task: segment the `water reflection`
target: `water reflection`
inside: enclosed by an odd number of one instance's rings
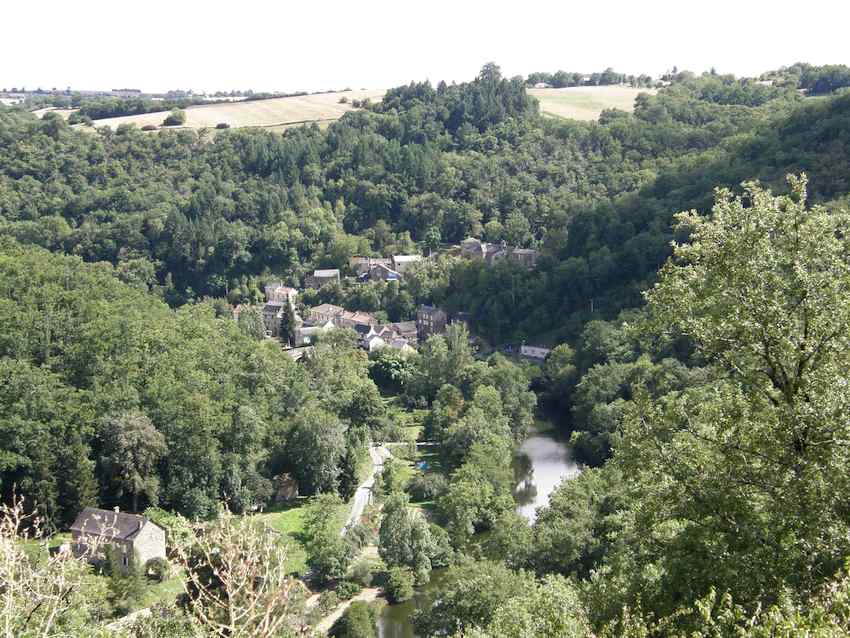
[[[531,522],[535,520],[537,508],[547,504],[551,493],[564,479],[573,477],[580,472],[580,467],[574,462],[567,440],[551,429],[534,431],[520,448],[514,460],[514,468],[516,483],[514,494],[517,502],[517,511]],[[379,638],[415,638],[411,618],[415,611],[425,606],[430,595],[438,589],[443,576],[442,572],[434,571],[430,584],[417,590],[412,600],[405,603],[385,606],[379,620]]]
[[[536,508],[547,505],[550,493],[565,479],[573,477],[581,471],[572,457],[568,442],[553,431],[540,431],[528,437],[519,449],[514,465],[516,480],[515,496],[518,505],[517,511],[531,522],[536,518]]]

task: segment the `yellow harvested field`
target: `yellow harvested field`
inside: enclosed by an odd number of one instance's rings
[[[634,101],[638,94],[643,92],[652,94],[656,93],[656,89],[638,89],[625,86],[585,86],[579,87],[554,88],[546,89],[529,89],[528,93],[539,100],[541,112],[545,114],[565,118],[589,121],[596,120],[604,109],[615,108],[630,112],[634,110]]]
[[[385,90],[354,90],[350,91],[292,97],[285,97],[251,101],[227,102],[187,107],[185,110],[187,118],[184,127],[191,128],[213,128],[218,124],[224,122],[234,128],[245,127],[283,127],[300,123],[329,121],[338,119],[347,112],[352,111],[351,100],[369,99],[373,102],[380,100],[384,96]],[[147,125],[161,125],[169,111],[163,111],[131,116],[126,116],[96,120],[95,127],[108,126],[114,128],[122,124],[135,124],[140,127]],[[340,105],[339,100],[343,97],[347,98],[348,103]]]
[[[40,119],[47,113],[51,112],[59,114],[63,119],[67,120],[71,114],[75,112],[78,109],[64,109],[53,107],[48,107],[40,109],[31,112]]]

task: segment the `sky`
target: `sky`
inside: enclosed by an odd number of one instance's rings
[[[382,89],[418,80],[471,80],[485,62],[495,61],[507,76],[562,69],[589,73],[611,67],[619,72],[657,76],[674,66],[699,72],[715,67],[719,72],[750,76],[799,61],[850,64],[850,46],[846,34],[850,8],[848,0],[720,0],[702,1],[631,0],[572,1],[381,0],[290,2],[283,0],[173,1],[82,0],[78,2],[43,0],[36,2],[13,2],[3,8],[4,28],[0,37],[0,87],[100,89],[137,88],[149,93],[188,88],[197,92],[238,89],[293,92],[354,88]]]

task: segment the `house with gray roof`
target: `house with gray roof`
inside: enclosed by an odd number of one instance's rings
[[[305,282],[307,287],[318,289],[322,287],[323,285],[334,282],[340,282],[340,269],[319,269],[314,271],[312,275],[308,275]]]
[[[116,508],[112,511],[86,507],[78,516],[70,528],[72,536],[72,548],[78,556],[90,551],[96,554],[99,548],[106,546],[117,548],[120,552],[122,566],[126,568],[130,565],[131,556],[135,555],[139,565],[145,565],[150,559],[166,557],[166,538],[165,531],[144,516],[122,512]]]

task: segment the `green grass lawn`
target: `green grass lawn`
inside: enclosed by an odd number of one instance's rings
[[[140,608],[149,607],[160,602],[165,603],[174,601],[179,594],[183,593],[183,584],[184,576],[181,572],[160,583],[151,583],[147,589],[141,603]]]
[[[275,507],[262,513],[253,515],[261,520],[286,538],[288,549],[286,567],[287,572],[291,573],[304,574],[307,570],[306,560],[307,556],[303,544],[304,518],[305,505],[307,501],[307,497],[301,497],[292,505]]]

